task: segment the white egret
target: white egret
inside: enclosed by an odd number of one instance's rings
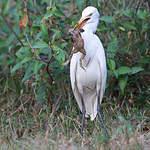
[[[81,32],[82,39],[84,40],[84,48],[86,52],[86,55],[82,61],[82,66],[83,64],[84,70],[80,65],[80,59],[83,53],[79,52],[75,53],[72,57],[70,64],[70,72],[71,84],[73,92],[80,109],[82,113],[82,121],[80,134],[83,135],[83,129],[85,118],[90,116],[91,120],[94,120],[98,112],[98,114],[104,128],[105,135],[108,136],[107,130],[106,130],[101,113],[100,107],[105,89],[106,79],[107,74],[106,61],[104,49],[102,44],[100,40],[96,34],[94,33],[96,32],[99,21],[99,16],[100,16],[98,11],[95,7],[89,6],[83,10],[81,19],[78,23],[78,24],[73,28],[78,30],[82,28],[85,32]]]

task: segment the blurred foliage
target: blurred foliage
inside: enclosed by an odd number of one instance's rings
[[[118,102],[121,102],[127,98],[129,103],[133,104],[137,103],[141,105],[146,104],[150,96],[150,75],[150,25],[150,5],[149,1],[133,0],[120,1],[116,0],[59,0],[61,1],[55,0],[42,0],[38,1],[34,0],[26,0],[22,1],[16,0],[1,0],[0,3],[0,70],[0,97],[4,96],[10,88],[15,93],[19,95],[22,89],[27,92],[30,87],[39,103],[45,103],[57,96],[68,90],[69,86],[69,67],[62,66],[69,54],[72,47],[71,41],[68,32],[69,28],[73,27],[81,17],[81,12],[86,6],[91,5],[97,7],[100,13],[100,23],[98,27],[97,32],[105,48],[107,57],[108,73],[106,96],[106,100],[110,101],[115,96],[119,98]],[[57,87],[58,94],[55,92]],[[28,88],[25,87],[29,84]]]

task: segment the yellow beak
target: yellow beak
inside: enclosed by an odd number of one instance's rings
[[[89,15],[85,17],[84,18],[79,20],[79,21],[75,26],[73,29],[74,30],[78,29],[76,30],[78,30],[83,27],[90,18],[91,15]]]

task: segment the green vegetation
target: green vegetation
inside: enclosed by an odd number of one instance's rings
[[[0,150],[31,150],[37,149],[41,150],[54,149],[69,149],[74,150],[78,149],[99,150],[108,149],[139,150],[143,149],[148,150],[150,146],[150,55],[150,2],[139,0],[80,0],[42,0],[38,1],[34,0],[1,0],[0,3]],[[88,118],[85,123],[84,134],[83,138],[80,137],[79,131],[81,120],[81,113],[77,105],[70,86],[69,71],[69,66],[61,66],[69,56],[72,45],[70,36],[67,31],[74,26],[80,18],[82,10],[89,5],[97,7],[101,15],[97,33],[103,43],[107,57],[108,74],[106,90],[102,105],[102,109],[104,120],[110,136],[109,140],[104,136],[103,129],[99,127],[97,120],[91,122]]]

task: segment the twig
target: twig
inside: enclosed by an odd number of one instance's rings
[[[29,99],[26,101],[17,108],[9,117],[10,117],[19,111],[21,107],[22,108],[30,99]]]
[[[118,10],[117,9],[113,4],[111,0],[109,0],[110,5],[111,5],[114,10]]]
[[[75,0],[72,0],[73,8],[72,6],[72,11],[70,12],[72,12],[76,9]]]
[[[29,45],[32,50],[32,54],[34,54],[35,49],[33,48],[32,47],[32,46],[28,38],[28,37],[26,33],[26,38]]]
[[[138,1],[137,2],[135,10],[136,8],[135,13],[136,14],[138,10],[139,9],[141,4],[140,0]]]
[[[34,57],[34,52],[37,50],[33,48],[32,45],[29,40],[27,35],[26,33],[26,37],[28,44],[32,50],[32,54]],[[33,57],[35,59],[39,61],[43,61],[44,63],[48,63],[49,62],[48,59],[44,58],[45,59],[40,58],[40,59],[36,57],[37,58]],[[38,57],[40,57],[39,55]]]
[[[86,0],[86,8],[88,5],[89,0]]]
[[[16,37],[18,41],[19,41],[22,46],[23,48],[24,46],[24,45],[16,33],[13,29],[11,25],[10,26],[7,20],[2,14],[1,12],[0,15],[3,19],[11,31]]]
[[[60,102],[62,95],[60,95],[57,100],[53,107],[53,111],[54,109],[53,113],[55,111]]]
[[[0,36],[5,37],[7,37],[7,34],[5,32],[1,31],[0,32]]]
[[[27,0],[23,0],[24,8],[25,9],[27,9]]]
[[[52,86],[53,82],[53,78],[50,73],[49,68],[50,63],[53,58],[53,55],[47,63],[46,70],[48,74],[51,79],[50,83]]]
[[[50,44],[49,43],[49,47],[52,53],[53,56],[54,54],[54,50],[53,49],[51,40],[49,40]]]
[[[49,68],[50,63],[53,58],[53,56],[49,59],[43,58],[45,59],[40,58],[40,59],[36,57],[34,57],[33,58],[38,61],[42,61],[47,64],[46,69],[46,70],[48,74],[51,79],[51,83],[50,83],[52,86],[53,82],[52,84],[53,80],[53,79],[50,73]],[[28,44],[32,50],[32,55],[34,56],[34,52],[37,50],[33,48],[32,45],[29,40],[27,35],[26,33],[26,37]],[[50,46],[51,51],[52,49],[52,47]],[[53,50],[52,53],[54,53]],[[38,57],[40,57],[39,55]]]
[[[128,10],[131,6],[133,2],[133,0],[130,0],[129,4],[128,4],[127,8]]]
[[[22,101],[23,91],[22,89],[20,93],[20,98],[19,99],[22,106],[23,111],[25,112],[24,106]],[[20,106],[20,108],[21,108],[21,107]]]
[[[149,13],[150,8],[149,4],[150,3],[146,2],[146,6],[148,10]]]
[[[28,8],[28,13],[30,13],[37,16],[40,16],[39,12],[37,12],[33,11]]]

